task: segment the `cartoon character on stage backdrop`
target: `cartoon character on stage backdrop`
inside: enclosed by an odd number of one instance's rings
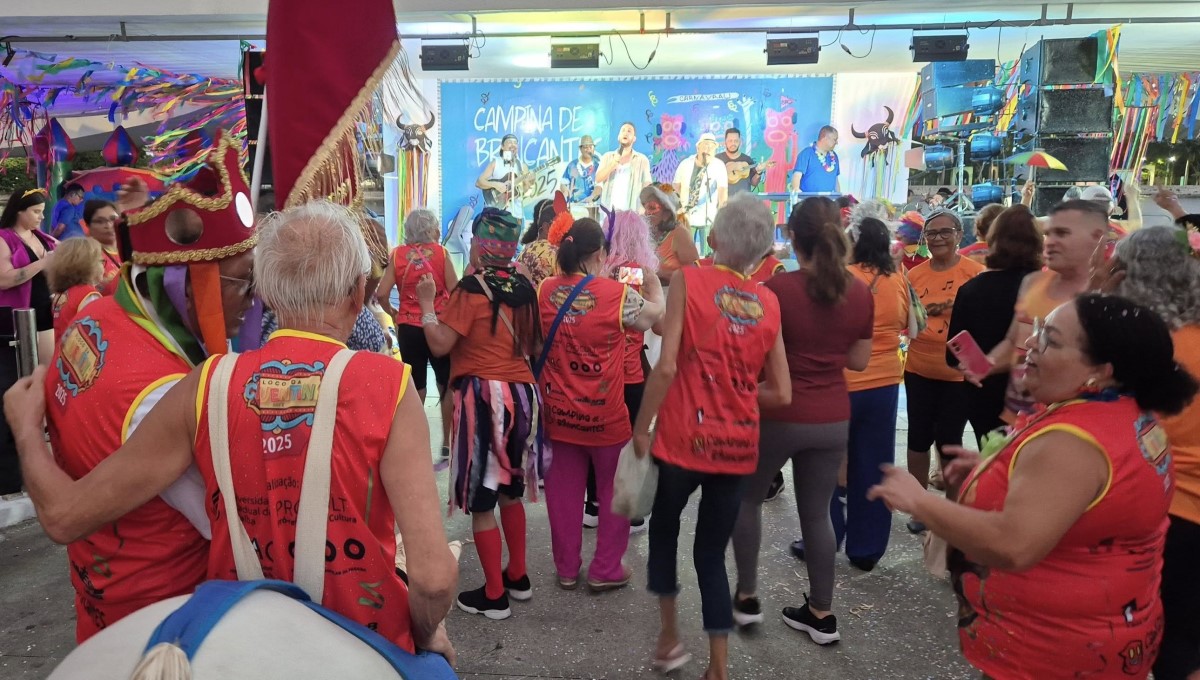
[[[774,164],[767,168],[766,188],[767,192],[787,192],[788,171],[793,167],[799,149],[798,135],[795,129],[796,116],[794,107],[779,111],[767,108],[765,118],[764,142],[771,150],[769,161]]]
[[[891,128],[894,118],[894,112],[889,106],[883,106],[887,114],[885,121],[871,125],[866,132],[859,132],[852,123],[851,130],[854,137],[866,140],[859,157],[864,160],[857,174],[862,194],[866,198],[887,197],[895,183],[898,163],[894,160],[898,153],[900,140]]]
[[[857,138],[867,140],[859,156],[865,158],[870,155],[878,153],[886,153],[890,145],[900,141],[890,127],[894,120],[894,111],[889,107],[883,106],[887,113],[886,121],[871,125],[865,133],[858,132],[852,124],[851,129],[852,135]]]
[[[682,158],[679,151],[687,145],[683,135],[687,132],[687,126],[683,121],[683,115],[672,115],[663,113],[660,122],[656,127],[657,135],[653,142],[655,151],[652,162],[651,174],[656,183],[670,183],[674,181],[675,173]]]

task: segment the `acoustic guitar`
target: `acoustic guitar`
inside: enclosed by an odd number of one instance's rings
[[[536,189],[536,178],[543,171],[561,162],[561,157],[556,156],[524,173],[517,175],[511,172],[507,173],[504,177],[494,180],[506,185],[510,189],[503,191],[488,188],[482,189],[485,205],[490,207],[507,208],[514,192],[525,198],[532,196]]]
[[[748,163],[744,161],[729,162],[726,166],[728,177],[728,183],[733,184],[739,182],[747,178],[755,172],[761,173],[763,170],[776,165],[776,161],[768,161],[752,166]]]

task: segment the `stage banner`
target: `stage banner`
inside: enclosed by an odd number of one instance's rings
[[[911,140],[898,138],[906,132],[903,127],[906,110],[918,82],[918,75],[910,73],[847,73],[836,76],[836,95],[834,107],[834,125],[839,131],[838,152],[842,169],[840,184],[843,193],[851,194],[859,199],[882,198],[901,205],[906,201],[909,174],[903,163],[903,151],[910,147]]]
[[[442,217],[453,215],[465,204],[478,213],[484,201],[474,182],[498,152],[504,134],[516,134],[520,157],[530,169],[543,168],[533,185],[533,196],[523,202],[528,217],[537,198],[551,194],[561,181],[563,167],[578,157],[578,141],[584,134],[594,137],[597,156],[617,148],[618,128],[627,121],[635,124],[639,139],[633,148],[649,157],[655,181],[672,182],[679,163],[693,153],[699,135],[709,131],[722,140],[726,128],[737,127],[743,132],[742,150],[759,162],[771,162],[762,191],[786,191],[787,179],[798,152],[816,139],[817,131],[831,120],[834,82],[833,76],[766,76],[762,77],[672,77],[633,79],[554,79],[511,81],[444,81],[440,83]]]

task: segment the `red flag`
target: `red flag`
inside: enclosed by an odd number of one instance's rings
[[[355,158],[355,125],[368,105],[375,90],[400,50],[392,0],[357,0],[350,6],[325,0],[271,0],[267,20],[267,46],[270,56],[267,77],[268,138],[277,203],[282,209],[322,197],[350,206],[360,200],[358,168]]]

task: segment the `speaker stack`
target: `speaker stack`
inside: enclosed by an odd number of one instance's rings
[[[243,52],[242,67],[243,92],[245,101],[246,135],[248,143],[247,163],[243,169],[247,177],[251,177],[256,155],[259,153],[259,133],[265,99],[265,84],[262,80],[262,75],[265,71],[265,50],[247,50]],[[269,143],[264,146],[265,157],[262,172],[262,185],[266,187],[273,186]]]
[[[1020,151],[1041,149],[1063,162],[1068,169],[1064,171],[1037,168],[1035,176],[1036,186],[1033,209],[1035,214],[1044,215],[1063,195],[1070,186],[1077,183],[1103,183],[1108,180],[1112,137],[1113,94],[1105,86],[1094,84],[1099,44],[1097,37],[1077,39],[1045,39],[1027,50],[1021,58],[1020,77],[1024,91],[1018,103],[1014,126]]]

